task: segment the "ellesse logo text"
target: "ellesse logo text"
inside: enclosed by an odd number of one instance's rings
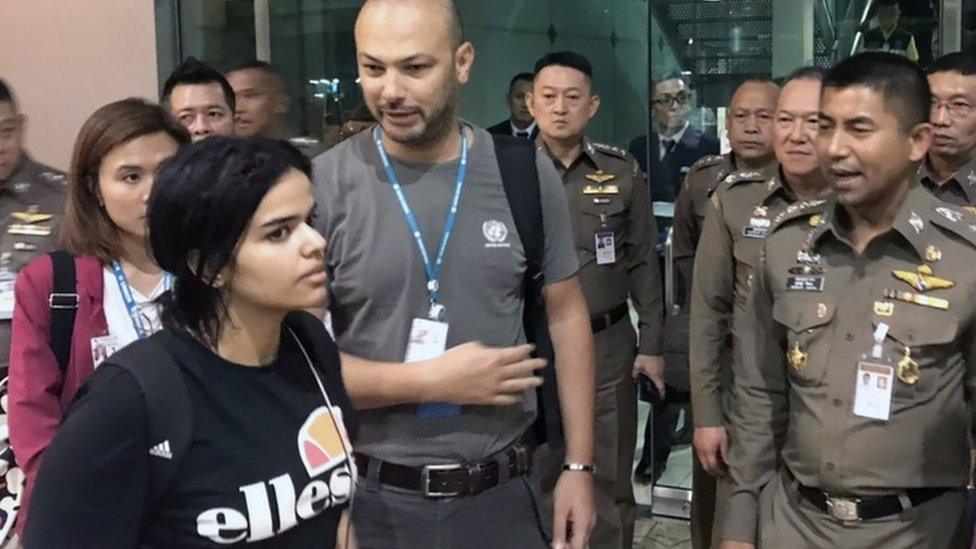
[[[295,488],[290,475],[285,474],[267,481],[243,486],[239,489],[244,494],[246,509],[244,513],[232,508],[216,508],[205,511],[197,516],[197,533],[217,543],[224,544],[238,543],[245,539],[250,542],[268,539],[297,525],[299,519],[307,521],[327,509],[347,502],[351,494],[352,480],[349,470],[344,466],[333,471],[328,482],[317,478],[308,483],[296,499]],[[270,499],[273,490],[277,511],[277,528],[273,520]]]
[[[244,541],[252,542],[267,539],[296,526],[300,520],[307,521],[327,509],[341,505],[349,501],[354,483],[355,469],[344,450],[350,447],[342,422],[341,409],[334,407],[330,410],[324,406],[313,410],[298,431],[297,446],[302,463],[311,480],[296,497],[296,487],[290,474],[283,474],[266,481],[241,486],[239,490],[244,496],[245,512],[229,507],[213,508],[200,513],[197,518],[197,534],[224,545]],[[275,500],[276,518],[272,515],[271,497]],[[328,479],[320,478],[328,473]]]

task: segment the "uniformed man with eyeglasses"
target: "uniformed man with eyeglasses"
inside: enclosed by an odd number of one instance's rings
[[[933,97],[930,118],[933,128],[933,143],[925,161],[919,169],[920,180],[927,189],[943,201],[960,206],[976,206],[976,58],[969,54],[958,52],[946,55],[934,61],[927,69],[929,83]]]

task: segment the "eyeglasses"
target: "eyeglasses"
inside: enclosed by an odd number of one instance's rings
[[[653,99],[652,104],[656,106],[667,107],[671,107],[672,104],[683,105],[687,104],[690,100],[690,95],[686,92],[679,92],[673,95],[669,94],[663,94]]]
[[[957,99],[946,102],[933,100],[931,106],[931,113],[933,116],[938,112],[940,108],[944,107],[948,115],[953,118],[964,118],[972,115],[976,108],[973,104]]]

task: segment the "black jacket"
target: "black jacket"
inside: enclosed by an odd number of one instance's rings
[[[506,119],[486,129],[490,134],[497,135],[505,135],[512,136],[510,120]],[[534,126],[529,139],[535,141],[539,133],[539,126]]]
[[[648,178],[653,201],[675,202],[680,191],[685,174],[697,160],[707,155],[718,155],[720,147],[718,139],[688,126],[681,139],[663,159],[659,160],[659,136],[657,132],[651,134],[649,143],[648,136],[640,136],[631,141],[628,150],[635,157]],[[648,149],[650,153],[650,165],[648,165]]]

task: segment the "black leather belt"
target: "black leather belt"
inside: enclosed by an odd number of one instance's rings
[[[603,330],[614,324],[629,315],[629,309],[626,301],[604,314],[591,316],[591,329],[594,334]]]
[[[799,494],[816,507],[836,519],[843,521],[852,521],[871,520],[898,514],[909,508],[903,505],[899,496],[895,495],[862,498],[834,497],[816,488],[805,486],[797,482],[796,486]],[[903,491],[912,507],[916,507],[937,497],[947,492],[951,488],[911,488]]]
[[[477,463],[434,465],[416,467],[387,462],[354,451],[354,458],[361,477],[365,479],[372,461],[379,467],[379,483],[420,493],[429,498],[443,498],[472,496],[498,486],[501,481],[500,468],[503,460],[499,458],[491,458]],[[508,472],[507,479],[528,473],[531,469],[534,445],[519,442],[502,451],[502,455],[507,456]]]

